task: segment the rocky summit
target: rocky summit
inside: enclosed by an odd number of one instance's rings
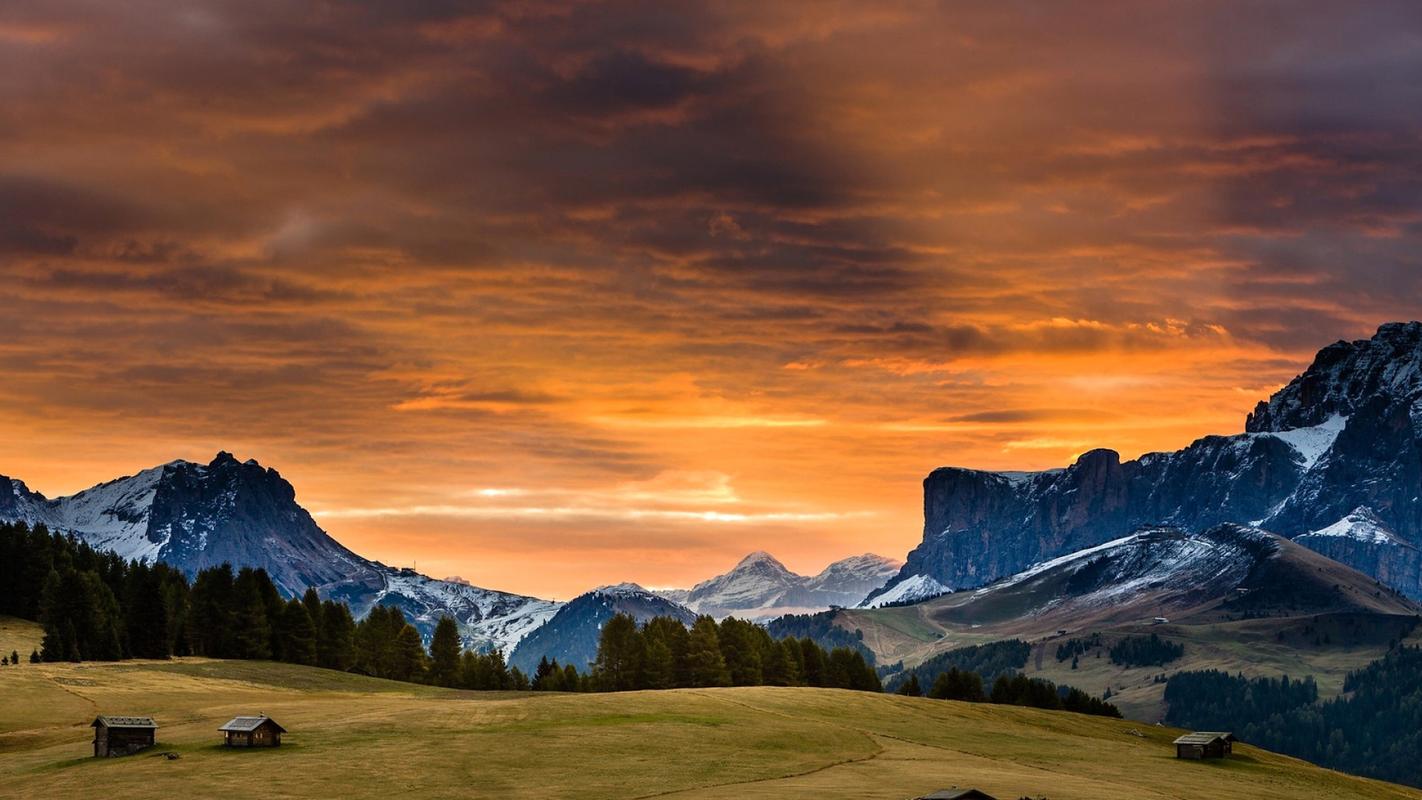
[[[412,570],[392,567],[359,556],[329,536],[297,502],[295,490],[276,470],[222,451],[207,464],[179,460],[98,485],[71,496],[51,499],[29,489],[22,481],[0,476],[0,521],[23,522],[76,536],[97,549],[112,551],[129,560],[166,563],[192,576],[204,568],[226,564],[264,568],[281,591],[291,597],[315,587],[322,596],[344,601],[360,616],[377,604],[398,606],[427,636],[443,614],[458,620],[467,646],[510,649],[522,636],[551,617],[559,606],[548,601],[430,578]]]
[[[947,467],[933,471],[924,481],[924,537],[889,588],[914,576],[927,576],[950,588],[976,587],[1016,573],[1034,563],[1117,539],[1145,526],[1164,524],[1195,532],[1224,523],[1250,524],[1282,535],[1388,583],[1413,598],[1422,597],[1422,397],[1422,322],[1384,324],[1371,339],[1332,344],[1320,351],[1309,368],[1249,414],[1243,434],[1203,437],[1184,449],[1123,461],[1114,450],[1092,450],[1065,469],[1034,473],[1002,473]]]

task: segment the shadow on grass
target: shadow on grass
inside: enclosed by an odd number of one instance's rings
[[[172,745],[161,742],[155,746],[130,755],[110,757],[85,756],[37,765],[30,772],[43,773],[73,768],[99,769],[106,765],[118,765],[155,758],[179,761],[188,756],[244,753],[253,758],[266,754],[270,757],[280,753],[301,749],[300,743],[286,741],[278,747],[229,747],[220,742],[214,743]],[[169,753],[176,754],[178,758],[169,758]]]

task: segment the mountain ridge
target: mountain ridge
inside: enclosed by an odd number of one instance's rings
[[[793,572],[768,552],[759,549],[747,555],[728,571],[698,583],[690,589],[663,589],[658,593],[695,611],[717,617],[736,616],[756,620],[770,619],[788,613],[806,613],[826,610],[834,606],[854,606],[898,572],[901,562],[871,553],[851,556],[832,562],[817,574],[808,576]]]
[[[93,547],[145,562],[162,561],[192,576],[202,569],[226,563],[264,568],[282,593],[294,597],[313,587],[324,597],[346,602],[359,617],[377,604],[398,606],[426,637],[444,613],[456,618],[467,647],[511,649],[527,632],[553,616],[559,604],[537,598],[436,579],[359,556],[326,533],[296,501],[295,489],[275,469],[263,467],[255,460],[240,462],[229,452],[221,451],[207,464],[177,460],[52,500],[28,488],[21,480],[0,476],[0,488],[9,485],[10,493],[0,492],[0,519],[27,523],[78,536]]]
[[[953,467],[936,468],[924,481],[924,534],[900,572],[883,591],[920,574],[954,589],[978,587],[1040,561],[1115,539],[1145,525],[1166,524],[1197,531],[1223,523],[1253,524],[1292,538],[1381,578],[1415,598],[1422,598],[1422,560],[1415,545],[1422,543],[1422,502],[1415,487],[1422,483],[1422,322],[1383,324],[1372,339],[1336,343],[1321,350],[1307,370],[1250,412],[1242,434],[1204,436],[1179,451],[1148,453],[1127,462],[1107,448],[1088,451],[1065,469],[1031,473],[999,473]],[[1369,509],[1395,536],[1363,545],[1343,537],[1304,536],[1338,523],[1360,506]]]

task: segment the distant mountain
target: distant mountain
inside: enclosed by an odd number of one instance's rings
[[[240,462],[224,451],[206,465],[179,460],[88,489],[71,496],[51,499],[31,490],[21,481],[0,476],[0,520],[25,522],[76,535],[94,547],[144,562],[162,561],[192,575],[204,568],[224,563],[265,568],[281,591],[293,597],[314,586],[322,596],[346,601],[360,617],[376,604],[399,606],[427,636],[441,615],[449,614],[459,622],[468,647],[511,649],[521,636],[552,616],[559,606],[548,601],[439,580],[360,557],[326,534],[296,501],[294,488],[275,471],[252,461]]]
[[[751,619],[769,619],[788,613],[808,613],[825,610],[833,606],[853,606],[898,573],[900,563],[874,554],[855,556],[832,563],[816,576],[804,576],[794,573],[767,552],[758,551],[748,555],[729,571],[700,583],[689,590],[657,590],[664,597],[682,603],[696,612],[717,617],[736,616]]]
[[[1422,322],[1384,324],[1371,339],[1336,343],[1321,350],[1309,369],[1249,414],[1244,434],[1205,437],[1177,452],[1147,454],[1125,463],[1111,450],[1091,450],[1066,469],[1035,473],[999,473],[950,467],[937,469],[924,480],[925,514],[924,536],[891,586],[924,575],[950,588],[972,588],[1018,572],[1034,563],[1117,539],[1143,526],[1165,524],[1196,532],[1224,523],[1250,524],[1280,533],[1388,582],[1414,598],[1422,598],[1422,490]],[[1346,521],[1357,512],[1366,514],[1386,536],[1363,539],[1322,533],[1357,528]]]
[[[670,616],[689,626],[697,616],[685,607],[631,582],[599,588],[568,601],[546,623],[524,636],[509,656],[508,663],[531,675],[541,658],[547,657],[564,665],[570,664],[586,673],[596,657],[602,626],[616,614],[628,614],[641,625],[656,616]]]

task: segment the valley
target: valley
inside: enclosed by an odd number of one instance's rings
[[[999,797],[1044,796],[1056,800],[1161,800],[1184,797],[1246,797],[1267,800],[1322,795],[1341,798],[1422,798],[1420,791],[1336,773],[1241,744],[1228,762],[1198,763],[1174,759],[1172,729],[1066,713],[817,689],[741,688],[581,695],[461,692],[282,664],[185,658],[167,662],[20,665],[0,671],[0,693],[28,711],[0,716],[0,798],[83,796],[100,789],[112,798],[231,795],[258,785],[272,798],[334,796],[358,800],[396,796],[647,798],[779,798],[843,796],[896,800],[954,785],[978,787]],[[179,754],[172,760],[148,752],[122,759],[91,759],[88,723],[97,712],[151,714],[159,724],[157,751]],[[290,730],[279,750],[231,752],[218,746],[217,726],[236,713],[268,713]],[[0,643],[19,650],[39,643],[36,625],[0,619]]]

